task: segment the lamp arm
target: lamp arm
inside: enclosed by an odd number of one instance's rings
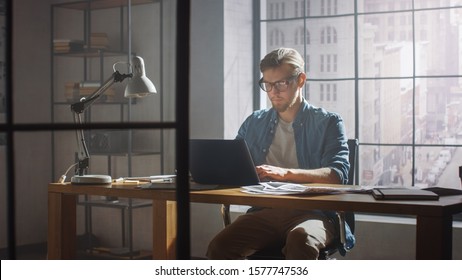
[[[85,137],[83,129],[78,129],[80,130],[76,130],[76,137],[78,145],[78,164],[76,170],[76,174],[80,175],[78,176],[83,176],[86,172],[89,166],[89,163],[90,155],[86,144]],[[79,123],[77,124],[82,124],[81,114],[79,114],[75,112],[73,112],[74,118],[74,122]]]
[[[127,78],[134,76],[130,73],[131,74],[121,74],[120,72],[116,71],[111,75],[111,77],[106,80],[101,87],[100,87],[93,93],[88,97],[82,97],[78,102],[74,103],[71,105],[71,109],[74,113],[79,114],[83,113],[86,110],[91,106],[93,102],[94,102],[103,95],[104,92],[116,82],[121,82]]]
[[[82,119],[81,114],[91,106],[98,98],[102,96],[105,91],[116,82],[121,82],[127,78],[134,76],[131,74],[121,74],[117,71],[115,71],[110,78],[105,81],[104,84],[88,97],[87,98],[83,97],[78,102],[71,104],[71,110],[74,116],[74,122],[75,122],[81,125],[82,123]],[[76,133],[77,142],[79,146],[78,159],[79,159],[76,173],[80,176],[84,175],[89,166],[90,155],[86,144],[85,137],[83,129],[78,129]]]

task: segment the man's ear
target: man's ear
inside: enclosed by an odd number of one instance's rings
[[[303,87],[306,81],[307,76],[306,73],[302,72],[301,72],[298,77],[297,83],[299,88]]]

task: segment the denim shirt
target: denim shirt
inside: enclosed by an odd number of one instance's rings
[[[328,167],[335,171],[343,184],[347,184],[349,167],[347,139],[343,120],[339,115],[311,105],[304,99],[292,125],[294,130],[294,134],[296,150],[299,168],[304,169],[314,169]],[[248,146],[255,165],[265,164],[267,154],[274,137],[276,128],[279,118],[276,110],[272,108],[253,112],[244,122],[241,126],[238,132],[237,139],[244,139]],[[345,248],[349,251],[354,245],[355,241],[350,229],[347,224],[346,229],[346,243],[344,248],[339,248],[340,253],[345,254]],[[323,211],[327,216],[335,220],[337,219],[333,211]]]

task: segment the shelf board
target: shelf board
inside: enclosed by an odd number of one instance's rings
[[[92,151],[90,148],[90,151],[89,151],[92,156],[111,156],[116,157],[114,156],[124,157],[128,156],[128,152],[124,153],[125,152],[98,152]],[[158,151],[135,151],[137,150],[131,152],[132,157],[133,156],[144,156],[155,155],[159,155],[162,153]]]
[[[103,56],[107,57],[110,56],[126,56],[128,52],[121,51],[117,51],[102,49],[86,49],[81,51],[67,52],[54,52],[53,55],[55,56],[72,57],[76,57],[80,58],[89,57],[91,58]]]
[[[79,1],[67,3],[57,4],[53,5],[56,7],[79,10],[92,10],[105,9],[112,8],[123,7],[127,6],[127,0],[94,0],[92,1]],[[161,0],[132,0],[131,2],[132,6],[159,2]]]
[[[129,100],[127,99],[124,103],[124,101],[117,102],[119,101],[109,101],[101,100],[103,101],[98,100],[95,102],[93,106],[98,105],[105,105],[103,106],[112,105],[128,105]],[[69,106],[78,101],[76,100],[74,101],[63,101],[55,102],[54,105],[62,105]],[[86,97],[82,95],[81,97]],[[134,103],[133,103],[131,104],[136,104]]]
[[[122,200],[113,200],[95,199],[94,199],[86,201],[84,200],[78,202],[78,205],[83,205],[99,207],[116,208],[128,208],[130,205],[129,201],[121,199]],[[152,202],[150,201],[136,200],[132,200],[131,207],[133,209],[139,208],[148,207],[152,205]]]

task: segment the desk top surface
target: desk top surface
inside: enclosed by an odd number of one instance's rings
[[[283,195],[279,196],[273,195],[250,194],[241,192],[239,187],[234,188],[193,191],[189,193],[190,201],[202,203],[250,205],[266,207],[281,208],[293,208],[305,210],[315,209],[324,210],[353,211],[362,212],[396,214],[438,216],[458,213],[462,212],[462,195],[452,196],[442,196],[438,201],[411,200],[377,201],[369,194],[346,193],[342,194],[310,195]],[[158,189],[140,189],[137,185],[129,184],[83,185],[78,185],[51,183],[48,188],[49,194],[83,194],[105,196],[111,196],[146,199],[164,201],[176,201],[176,193],[174,190]]]

